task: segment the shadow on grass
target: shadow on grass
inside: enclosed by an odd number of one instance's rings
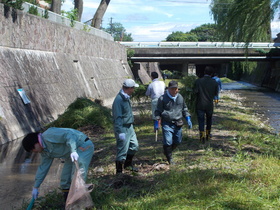
[[[138,176],[134,176],[123,174],[120,176],[104,176],[99,181],[100,185],[98,185],[92,193],[96,209],[108,208],[109,207],[115,209],[129,209],[131,203],[131,199],[135,200],[135,204],[134,209],[152,209],[167,208],[169,204],[172,206],[178,201],[178,206],[183,205],[190,205],[194,201],[200,201],[209,202],[213,199],[216,199],[216,196],[221,194],[225,189],[224,185],[228,182],[242,182],[243,178],[230,173],[222,173],[215,170],[206,170],[172,171],[168,171],[147,177]],[[214,178],[216,182],[212,182]],[[174,190],[174,186],[176,186],[176,190]]]

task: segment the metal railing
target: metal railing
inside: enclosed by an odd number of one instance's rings
[[[242,42],[121,42],[119,43],[127,47],[134,48],[244,48],[246,47],[246,43]],[[257,42],[253,42],[248,44],[248,48],[271,48],[280,47],[280,43],[269,43]]]
[[[99,37],[109,40],[114,41],[114,39],[110,34],[106,32],[95,28],[77,21],[74,21],[73,26],[73,28],[80,30],[82,30]],[[54,22],[67,26],[71,27],[71,20],[61,15],[48,11],[48,17],[47,19]],[[45,9],[42,8],[32,4],[25,2],[22,4],[23,10],[21,11],[28,13],[30,7],[36,7],[38,12],[38,15],[42,17],[43,17],[45,13]]]

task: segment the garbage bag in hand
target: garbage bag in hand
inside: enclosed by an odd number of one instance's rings
[[[71,185],[68,196],[66,201],[65,210],[78,210],[93,207],[93,202],[90,193],[92,190],[92,185],[90,184],[85,184],[85,181],[83,180],[82,171],[79,167],[78,163],[75,160],[76,170],[72,180]]]

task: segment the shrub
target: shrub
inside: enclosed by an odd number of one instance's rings
[[[71,104],[67,109],[58,119],[51,123],[46,126],[49,127],[63,127],[72,128],[76,129],[83,126],[92,125],[96,125],[106,129],[110,129],[112,126],[112,121],[111,110],[96,103],[89,99],[85,98],[79,98]]]

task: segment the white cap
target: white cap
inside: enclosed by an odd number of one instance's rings
[[[135,82],[133,79],[126,79],[123,84],[124,87],[138,87],[140,86],[136,83]]]

